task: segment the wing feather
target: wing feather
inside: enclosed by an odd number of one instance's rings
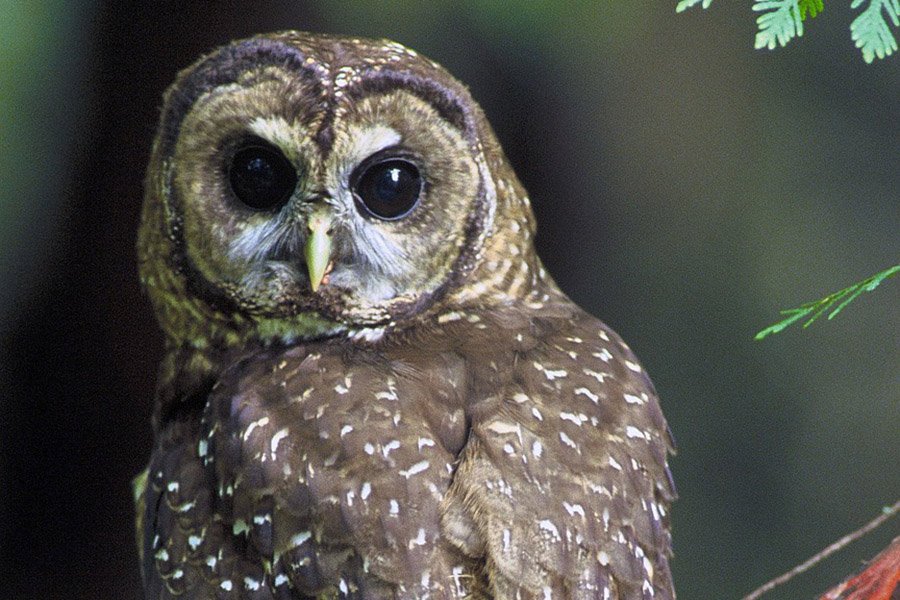
[[[498,392],[487,380],[472,383],[471,432],[450,496],[456,507],[447,511],[454,519],[445,518],[446,534],[468,553],[482,547],[496,598],[534,597],[547,598],[674,598],[668,564],[671,543],[666,513],[675,495],[665,457],[673,448],[653,386],[630,349],[611,330],[592,317],[573,309],[565,319],[532,320],[530,343],[518,351],[508,367],[512,374]],[[515,327],[498,335],[518,336]]]

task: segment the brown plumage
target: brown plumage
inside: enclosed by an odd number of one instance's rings
[[[437,65],[394,43],[289,32],[248,39],[217,50],[182,73],[168,93],[150,166],[140,242],[141,274],[168,340],[154,413],[156,444],[147,472],[137,485],[139,542],[147,598],[293,598],[320,597],[402,598],[672,598],[668,511],[675,494],[665,459],[672,445],[652,384],[632,352],[614,332],[566,299],[545,272],[532,247],[534,225],[527,196],[507,163],[481,111],[463,87]],[[278,177],[259,176],[260,165],[281,169],[287,192],[275,203],[256,192],[279,190]],[[235,174],[239,168],[250,174],[251,188]],[[310,265],[328,265],[323,277]]]

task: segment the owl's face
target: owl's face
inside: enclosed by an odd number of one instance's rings
[[[184,313],[169,328],[183,327],[191,312],[219,320],[252,324],[261,336],[292,338],[355,327],[382,325],[421,310],[466,279],[482,256],[485,240],[491,236],[498,199],[482,138],[493,135],[465,88],[434,63],[395,43],[287,33],[238,42],[214,52],[180,74],[168,94],[150,168],[141,239],[142,275],[163,321],[174,312]],[[174,282],[163,270],[174,270]]]

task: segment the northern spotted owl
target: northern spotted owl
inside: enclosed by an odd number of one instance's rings
[[[465,87],[435,63],[394,42],[286,32],[237,41],[207,55],[181,73],[167,92],[149,166],[139,242],[140,274],[167,340],[153,415],[154,447],[147,471],[135,482],[144,590],[147,598],[672,598],[668,512],[675,493],[666,460],[672,443],[653,385],[629,347],[609,328],[571,302],[548,276],[533,248],[535,225],[529,202],[481,110]]]

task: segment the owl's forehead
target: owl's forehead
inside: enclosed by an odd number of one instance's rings
[[[304,121],[315,129],[311,138],[326,155],[334,142],[335,125],[347,109],[367,97],[382,97],[397,93],[412,94],[433,109],[437,117],[459,131],[467,139],[474,142],[476,138],[471,100],[466,89],[439,65],[396,42],[293,32],[286,32],[242,40],[220,48],[183,72],[173,86],[164,115],[161,141],[165,155],[171,154],[185,116],[197,102],[221,92],[250,89],[255,86],[273,84],[282,86],[283,94],[275,95],[281,119],[287,121]]]

